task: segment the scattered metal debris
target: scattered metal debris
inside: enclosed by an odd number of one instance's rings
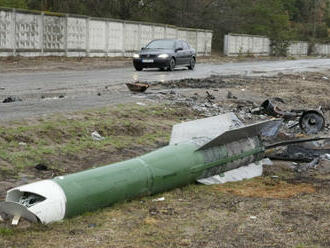
[[[146,91],[150,86],[149,84],[140,82],[135,82],[137,83],[126,83],[126,84],[130,91],[135,92],[140,92],[142,93]]]
[[[308,134],[315,134],[321,131],[325,126],[325,119],[321,110],[322,109],[316,110],[298,110],[284,111],[277,106],[273,104],[270,100],[267,100],[262,103],[261,109],[255,109],[251,112],[255,114],[260,114],[260,111],[268,115],[273,117],[282,118],[287,121],[290,121],[300,119],[295,122],[290,122],[289,128],[295,127],[299,125],[302,131]]]
[[[13,217],[12,223],[11,224],[16,226],[17,224],[18,226],[21,216],[17,215],[16,215]]]
[[[166,200],[165,199],[165,197],[160,197],[162,198],[153,199],[152,202],[158,202]]]
[[[100,141],[106,139],[102,136],[96,131],[94,131],[91,135],[93,139],[93,140],[98,141]]]
[[[3,100],[3,103],[7,103],[18,102],[22,101],[22,99],[18,97],[14,96],[10,96],[6,98]]]
[[[40,163],[38,164],[34,167],[34,168],[40,171],[47,171],[48,170],[48,166],[45,165],[41,163]]]
[[[314,139],[304,139],[297,141],[289,141],[283,142],[268,146],[267,148],[271,149],[282,146],[286,146],[286,149],[276,150],[269,154],[268,153],[268,157],[275,160],[293,161],[294,168],[298,171],[306,171],[310,169],[314,169],[318,166],[319,162],[323,159],[329,159],[330,149],[330,138],[316,138]],[[307,163],[304,165],[300,165],[300,163]]]

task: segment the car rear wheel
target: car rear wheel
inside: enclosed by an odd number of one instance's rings
[[[196,62],[195,58],[191,58],[190,63],[188,67],[189,70],[194,70],[194,69]]]
[[[138,66],[134,66],[137,72],[138,71],[142,71],[143,69],[143,67]]]
[[[176,65],[176,62],[174,58],[171,58],[168,68],[168,71],[173,71]]]

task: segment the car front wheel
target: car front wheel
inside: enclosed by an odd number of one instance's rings
[[[173,71],[176,65],[176,62],[174,58],[171,58],[168,68],[168,71]]]
[[[143,69],[143,67],[138,66],[134,66],[137,72],[138,71],[142,71]]]

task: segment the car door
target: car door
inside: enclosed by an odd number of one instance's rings
[[[185,60],[185,54],[183,49],[183,45],[182,41],[177,41],[176,44],[176,49],[175,47],[176,55],[176,63],[177,65],[181,65],[184,64]]]
[[[183,64],[190,64],[190,60],[192,56],[191,50],[188,44],[184,41],[182,41],[183,47],[183,56],[184,54]]]

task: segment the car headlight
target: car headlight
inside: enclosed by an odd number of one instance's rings
[[[134,53],[133,58],[140,58],[140,55],[139,54],[135,54]]]
[[[165,59],[169,57],[169,55],[167,54],[162,54],[158,55],[158,58],[162,58]]]

